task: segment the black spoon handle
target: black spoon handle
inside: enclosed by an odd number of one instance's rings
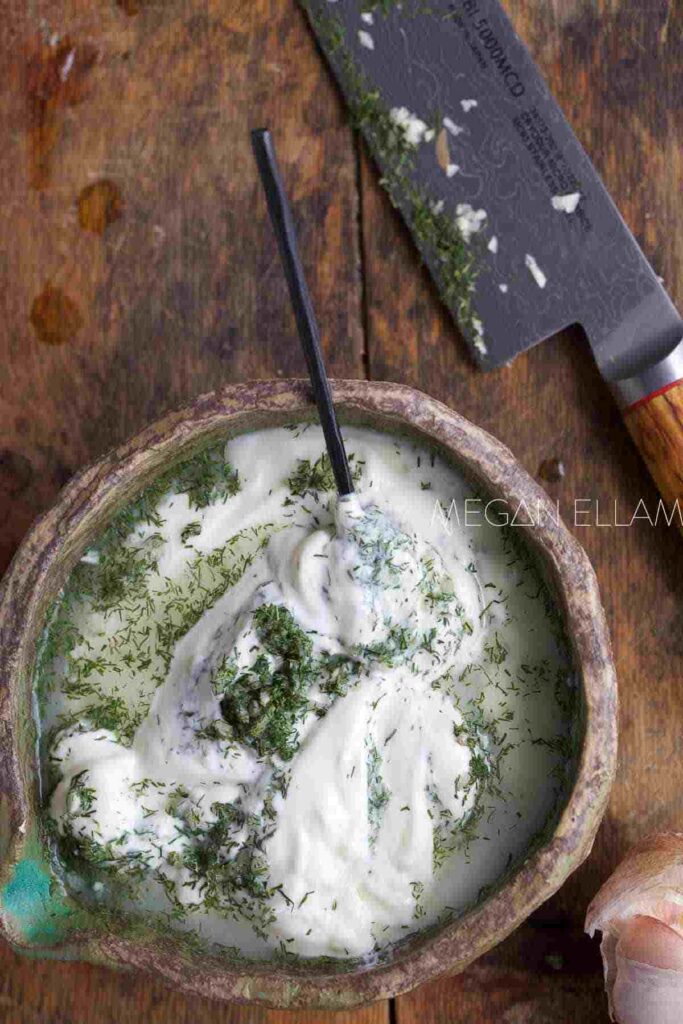
[[[347,495],[354,492],[354,486],[332,399],[331,391],[323,360],[318,327],[299,254],[295,229],[290,206],[277,163],[274,145],[270,132],[265,128],[251,132],[252,146],[266,197],[270,217],[276,235],[293,306],[299,335],[306,359],[309,374],[339,495]]]

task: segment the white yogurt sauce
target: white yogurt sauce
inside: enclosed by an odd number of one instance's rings
[[[106,609],[92,597],[72,600],[68,614],[79,634],[69,654],[44,661],[46,762],[58,778],[48,806],[61,841],[82,863],[103,869],[90,894],[111,899],[119,879],[130,877],[136,905],[172,911],[177,924],[250,955],[267,955],[276,947],[288,955],[364,957],[471,904],[520,856],[554,809],[567,750],[574,682],[547,596],[535,570],[507,533],[490,525],[449,529],[435,506],[463,502],[470,489],[453,467],[412,442],[357,428],[343,431],[358,479],[358,494],[340,502],[311,475],[324,447],[318,426],[257,432],[228,442],[224,456],[239,478],[238,492],[197,509],[187,493],[165,493],[150,521],[138,521],[122,547],[136,558],[154,552],[141,585]],[[102,571],[105,556],[96,547],[83,558],[86,573]],[[279,686],[297,706],[289,719],[279,709]]]

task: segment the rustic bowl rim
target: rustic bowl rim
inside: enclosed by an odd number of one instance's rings
[[[334,399],[342,421],[380,425],[380,429],[408,430],[446,449],[453,461],[495,496],[538,509],[540,520],[532,530],[521,527],[553,577],[571,639],[583,693],[585,714],[583,742],[573,787],[551,837],[535,850],[494,894],[459,919],[403,946],[386,962],[342,973],[296,965],[229,964],[210,955],[190,956],[172,942],[149,942],[94,930],[70,936],[68,957],[149,971],[186,992],[286,1008],[346,1009],[401,993],[445,973],[458,972],[505,937],[556,890],[589,853],[606,805],[616,766],[617,718],[616,681],[607,627],[595,575],[584,550],[557,517],[547,495],[500,442],[437,400],[404,385],[356,380],[332,381]],[[53,507],[37,520],[22,543],[0,587],[0,816],[7,837],[0,877],[4,883],[20,857],[28,817],[35,812],[34,766],[21,763],[19,743],[23,702],[29,698],[27,681],[46,607],[86,544],[83,538],[95,521],[123,503],[168,460],[214,434],[238,434],[312,415],[314,408],[307,381],[274,380],[232,385],[200,396],[179,410],[168,414],[82,471],[65,487]],[[17,949],[23,942],[0,907],[0,928]]]

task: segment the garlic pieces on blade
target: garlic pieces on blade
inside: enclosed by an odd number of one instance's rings
[[[620,1024],[680,1024],[683,1019],[683,833],[658,833],[645,838],[635,845],[603,886],[587,910],[586,929],[591,936],[598,930],[602,933],[601,949],[611,1017]]]

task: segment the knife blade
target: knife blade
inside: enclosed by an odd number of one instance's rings
[[[405,219],[446,303],[479,365],[486,370],[499,365],[572,323],[583,325],[599,367],[623,407],[631,405],[683,378],[683,323],[669,296],[636,242],[498,0],[300,0],[382,175],[382,183]]]

